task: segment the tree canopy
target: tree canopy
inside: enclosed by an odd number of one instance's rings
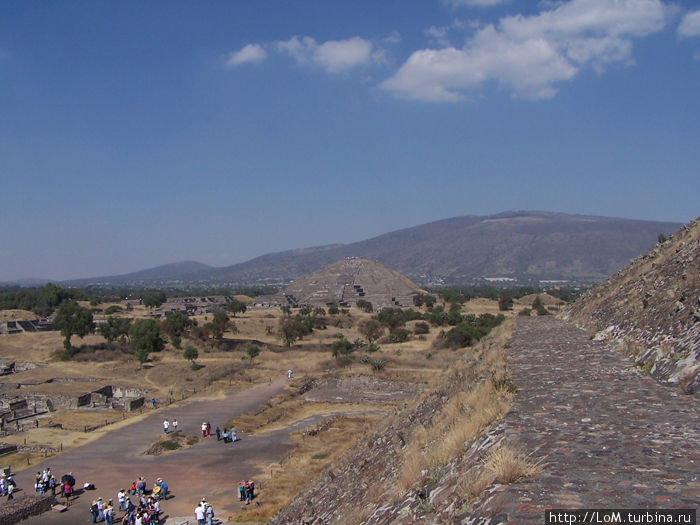
[[[79,306],[77,302],[70,300],[62,303],[54,319],[53,324],[58,328],[65,339],[63,344],[65,351],[71,353],[71,336],[76,335],[82,338],[87,335],[94,332],[95,326],[93,320],[92,312],[87,308]]]

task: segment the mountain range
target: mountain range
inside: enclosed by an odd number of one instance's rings
[[[66,281],[66,285],[108,284],[112,285],[175,286],[186,284],[227,285],[277,285],[286,283],[346,257],[362,257],[376,260],[422,285],[451,284],[465,284],[488,280],[512,279],[518,282],[534,282],[544,280],[565,280],[581,283],[601,281],[656,244],[659,234],[669,235],[681,227],[682,223],[649,221],[534,211],[510,211],[490,216],[463,216],[446,219],[387,233],[367,240],[346,244],[335,244],[267,254],[242,263],[224,267],[214,267],[198,262],[180,262],[122,275]]]

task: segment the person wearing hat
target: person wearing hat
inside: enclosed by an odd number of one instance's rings
[[[167,498],[168,487],[165,481],[159,478],[160,494],[160,499],[164,500],[168,499]]]
[[[99,508],[98,510],[97,500],[93,500],[93,501],[90,507],[90,511],[92,516],[92,523],[97,523],[98,518],[99,514]]]
[[[125,505],[126,497],[126,491],[122,488],[121,488],[117,495],[118,503],[118,507],[119,511],[123,511],[126,510],[126,503]]]
[[[114,511],[112,500],[109,500],[106,506],[103,511],[104,520],[106,524],[107,525],[113,525]]]

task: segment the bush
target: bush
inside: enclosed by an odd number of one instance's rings
[[[389,335],[389,343],[402,343],[407,341],[409,337],[410,333],[406,329],[402,328],[395,328]]]
[[[531,316],[531,309],[527,308],[525,308],[518,313],[519,316]]]
[[[376,371],[380,371],[385,368],[386,364],[387,364],[386,360],[382,359],[376,359],[371,361],[371,365],[372,369]]]
[[[425,334],[429,333],[430,329],[430,327],[428,323],[421,321],[422,322],[417,322],[414,327],[414,334],[418,335],[421,334]]]
[[[110,315],[116,313],[122,312],[123,310],[121,306],[117,305],[111,305],[104,310],[104,314],[106,315]]]
[[[161,443],[162,448],[166,450],[170,450],[171,451],[180,448],[180,444],[174,441],[167,440],[162,442]]]

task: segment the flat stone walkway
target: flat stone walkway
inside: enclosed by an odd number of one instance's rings
[[[603,343],[591,341],[584,331],[553,317],[518,318],[507,357],[512,379],[518,389],[514,406],[505,418],[507,440],[518,444],[535,458],[544,458],[545,464],[541,475],[510,486],[489,505],[491,512],[508,514],[507,522],[514,524],[543,524],[545,508],[697,508],[700,501],[700,415],[698,398],[681,394],[673,388],[662,385],[635,369],[630,361]]]

